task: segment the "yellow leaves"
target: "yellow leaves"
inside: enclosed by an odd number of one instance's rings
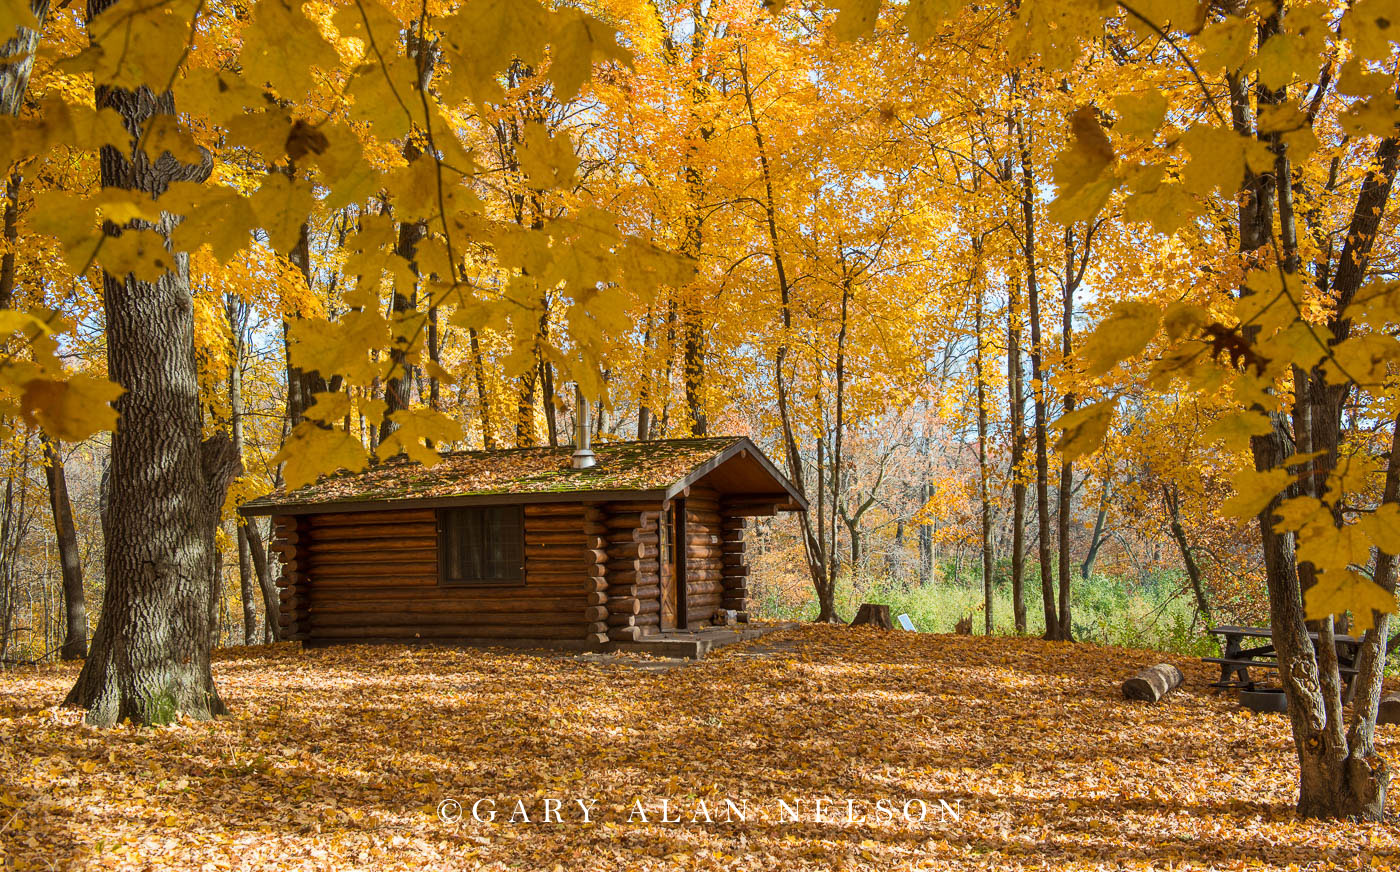
[[[519,152],[520,165],[532,187],[540,189],[564,188],[573,178],[578,162],[567,132],[560,131],[552,135],[541,123],[527,125]]]
[[[1216,71],[1223,68],[1226,72],[1236,72],[1249,60],[1255,36],[1256,26],[1251,20],[1235,15],[1226,15],[1220,20],[1207,24],[1196,38],[1202,49],[1201,65],[1208,71]]]
[[[1376,333],[1368,333],[1352,336],[1332,348],[1332,357],[1323,363],[1324,370],[1335,383],[1343,383],[1350,380],[1367,387],[1378,388],[1384,384],[1391,368],[1400,358],[1400,341],[1388,334]]]
[[[39,425],[53,438],[64,441],[79,441],[101,431],[111,429],[117,425],[118,414],[109,404],[125,391],[122,387],[104,378],[76,374],[62,380],[43,377],[30,380],[24,385],[21,400],[24,417],[29,423]]]
[[[542,61],[545,42],[550,29],[548,13],[537,0],[468,0],[459,12],[444,21],[445,48],[455,74],[465,79],[457,85],[479,101],[495,100],[501,91],[495,76],[516,59],[529,67]]]
[[[188,182],[178,182],[171,185],[161,200],[163,206],[185,217],[172,232],[171,241],[175,250],[192,251],[207,243],[217,260],[226,263],[248,244],[258,220],[248,199],[232,189],[217,185]]]
[[[836,39],[843,41],[851,41],[862,37],[873,31],[880,8],[880,0],[829,0],[830,4],[838,10],[831,32]]]
[[[1221,507],[1221,514],[1226,517],[1248,519],[1255,517],[1266,508],[1273,499],[1291,483],[1294,477],[1284,469],[1261,471],[1246,469],[1234,475],[1232,482],[1235,492]]]
[[[1167,109],[1167,98],[1158,90],[1152,89],[1141,93],[1121,94],[1113,98],[1113,106],[1117,119],[1114,127],[1114,131],[1142,139],[1151,139],[1163,120]]]
[[[1338,526],[1331,523],[1330,512],[1324,521],[1307,523],[1300,532],[1297,549],[1297,560],[1309,562],[1321,571],[1342,570],[1352,565],[1364,566],[1370,561],[1371,543],[1361,526],[1354,524],[1345,524]]]
[[[910,0],[903,20],[913,43],[920,44],[932,38],[942,24],[957,14],[964,4],[958,0]]]
[[[197,25],[197,16],[205,6],[197,0],[169,0],[153,7],[142,0],[120,0],[89,22],[88,30],[93,44],[76,57],[59,63],[70,72],[90,72],[96,82],[113,84],[130,90],[146,84],[159,93],[170,87],[177,78],[177,72]]]
[[[303,4],[297,0],[264,0],[253,6],[253,21],[244,31],[241,58],[245,75],[252,83],[267,83],[283,97],[292,100],[298,99],[312,89],[314,82],[311,67],[331,69],[338,63],[338,57],[315,23],[305,15]]]
[[[302,226],[314,205],[314,197],[309,183],[303,179],[294,179],[281,172],[270,172],[263,177],[261,186],[250,199],[250,205],[262,228],[266,230],[273,248],[284,255],[292,250],[300,238]]]
[[[173,256],[166,247],[164,238],[155,230],[143,229],[126,229],[116,236],[110,236],[105,239],[98,253],[99,260],[104,269],[120,282],[128,274],[140,281],[153,282],[174,269],[175,264]]]
[[[1102,375],[1123,360],[1141,353],[1156,334],[1162,311],[1154,304],[1138,301],[1116,303],[1110,313],[1086,339],[1080,354],[1087,364],[1086,370],[1089,375]]]
[[[1351,42],[1353,50],[1358,57],[1369,60],[1384,60],[1389,56],[1395,42],[1400,41],[1400,4],[1393,0],[1358,0],[1347,11],[1341,22],[1341,34]]]
[[[356,472],[364,469],[368,461],[365,449],[358,439],[338,428],[327,428],[308,420],[297,425],[283,446],[273,458],[273,462],[283,464],[282,473],[288,490],[295,490],[305,485],[314,483],[321,475],[341,470]]]
[[[1375,627],[1374,613],[1393,613],[1397,611],[1396,597],[1365,576],[1352,570],[1339,569],[1322,572],[1314,585],[1304,592],[1305,614],[1308,619],[1317,620],[1348,611],[1355,615],[1355,631],[1363,633]]]
[[[1217,189],[1223,194],[1233,195],[1242,186],[1246,165],[1256,172],[1264,172],[1272,165],[1273,157],[1266,146],[1256,140],[1244,137],[1229,129],[1199,123],[1180,135],[1179,143],[1190,159],[1181,172],[1184,189],[1193,194],[1204,196]]]
[[[1113,149],[1106,134],[1098,122],[1096,110],[1090,106],[1082,106],[1070,117],[1072,144],[1059,154],[1054,164],[1053,177],[1058,190],[1056,199],[1051,203],[1049,212],[1051,219],[1066,224],[1090,219],[1102,209],[1118,182],[1111,174],[1105,174],[1114,164]]]
[[[548,73],[555,86],[555,97],[565,102],[576,96],[584,82],[589,78],[593,63],[599,60],[631,64],[631,52],[618,46],[615,30],[593,17],[573,9],[560,9],[555,15]]]
[[[291,345],[289,349],[292,364],[306,372],[319,372],[325,377],[342,373],[354,384],[369,384],[380,369],[369,360],[368,349],[384,347],[389,337],[388,322],[377,310],[348,311],[335,322],[322,318],[304,318],[291,323],[288,330]]]
[[[178,161],[184,164],[199,165],[203,159],[203,154],[191,136],[181,128],[178,119],[171,115],[157,115],[148,121],[145,128],[143,142],[144,149],[153,162],[159,159],[163,153],[167,152]]]
[[[429,466],[436,464],[441,459],[437,451],[424,445],[425,441],[437,444],[463,439],[462,425],[444,413],[424,408],[411,408],[395,411],[388,416],[398,427],[379,446],[377,453],[380,459],[388,459],[402,453],[414,461]]]
[[[1362,514],[1357,521],[1358,526],[1381,551],[1394,556],[1400,556],[1400,507],[1393,503],[1384,503],[1370,514]]]
[[[1247,411],[1231,413],[1222,416],[1210,425],[1205,432],[1205,438],[1209,440],[1222,440],[1229,449],[1243,450],[1249,447],[1251,437],[1265,435],[1273,430],[1267,415],[1257,412]]]
[[[1066,461],[1073,461],[1096,450],[1102,443],[1112,423],[1115,405],[1112,399],[1085,406],[1061,417],[1056,425],[1063,432],[1056,446]]]

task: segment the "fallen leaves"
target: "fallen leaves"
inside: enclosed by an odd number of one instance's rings
[[[235,715],[212,722],[99,732],[80,726],[80,712],[54,708],[76,675],[71,665],[28,669],[0,677],[0,827],[0,857],[14,868],[133,869],[700,869],[1269,868],[1380,865],[1400,859],[1400,833],[1385,825],[1298,821],[1292,811],[1296,772],[1286,718],[1245,713],[1231,699],[1206,691],[1207,670],[1181,659],[1188,684],[1155,707],[1121,701],[1117,682],[1156,653],[1020,639],[922,635],[806,626],[726,649],[697,664],[658,673],[607,660],[501,651],[356,647],[303,651],[294,645],[220,652],[215,678]],[[539,823],[537,812],[547,797],[597,799],[591,825],[575,810],[560,823]],[[654,809],[665,799],[687,819],[676,825],[626,820],[637,800]],[[883,798],[897,813],[846,822],[847,799],[870,811]],[[447,797],[462,801],[468,816],[454,826],[439,819],[436,807]],[[492,825],[471,822],[470,804],[488,798],[502,814]],[[725,798],[761,811],[742,822],[718,820]],[[921,823],[905,820],[900,807],[920,799],[932,810]],[[797,823],[782,819],[777,801],[808,803]],[[502,823],[518,800],[533,812],[534,823]],[[813,820],[810,800],[829,799],[840,813]],[[1381,753],[1395,756],[1395,727],[1379,727]],[[689,822],[704,801],[717,822]]]

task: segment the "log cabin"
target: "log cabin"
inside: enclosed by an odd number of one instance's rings
[[[668,632],[748,619],[749,589],[744,537],[747,518],[807,509],[801,494],[747,437],[718,437],[606,443],[590,448],[586,436],[574,447],[509,449],[447,453],[431,468],[401,458],[358,473],[340,473],[290,493],[280,491],[243,503],[242,515],[272,515],[272,550],[281,556],[280,619],[283,637],[311,644],[414,641],[587,649],[664,637]]]

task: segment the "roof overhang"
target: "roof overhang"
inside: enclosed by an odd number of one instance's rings
[[[667,490],[626,490],[488,494],[425,498],[410,497],[390,500],[352,500],[282,505],[262,505],[246,503],[237,509],[244,516],[323,514],[497,505],[522,505],[556,503],[591,503],[645,501],[661,502],[667,498]]]
[[[733,503],[751,503],[757,508],[772,506],[774,511],[807,511],[808,503],[787,478],[749,438],[741,437],[733,444],[698,466],[666,491],[666,500],[683,496],[702,479],[715,474],[726,464],[737,463],[751,464],[776,486],[770,492],[745,488],[743,497],[726,501]],[[767,512],[757,511],[753,514],[764,514]]]

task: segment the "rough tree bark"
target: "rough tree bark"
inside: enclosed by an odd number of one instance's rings
[[[103,273],[109,375],[127,390],[114,404],[121,417],[113,436],[109,495],[104,516],[106,586],[101,614],[90,654],[66,702],[86,708],[88,723],[108,727],[127,718],[146,724],[169,720],[178,711],[199,719],[225,711],[210,673],[208,602],[216,523],[226,488],[238,469],[230,441],[224,435],[202,441],[188,257],[175,253],[172,270],[153,282]],[[166,152],[154,161],[134,145],[151,116],[176,113],[171,92],[156,93],[144,86],[134,91],[97,83],[96,106],[117,111],[133,140],[129,151],[105,145],[100,152],[101,186],[139,190],[157,197],[175,180],[204,180],[212,168],[207,156],[200,166],[183,165]],[[87,7],[88,26],[116,0],[90,0]],[[166,214],[154,229],[167,235],[177,220]],[[106,232],[116,236],[122,229],[109,225]]]

